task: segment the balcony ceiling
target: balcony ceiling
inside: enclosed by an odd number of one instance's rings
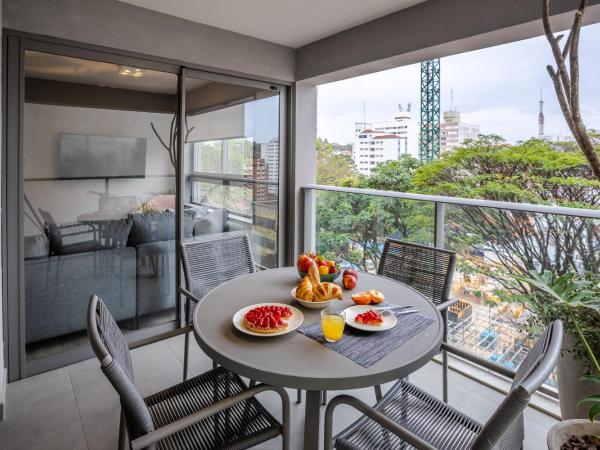
[[[120,0],[127,3],[204,24],[224,29],[291,47],[296,48],[352,27],[409,7],[426,0],[380,0],[373,2],[361,0],[233,0],[180,0],[167,2],[163,0]]]

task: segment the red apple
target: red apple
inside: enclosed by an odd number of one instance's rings
[[[343,272],[343,276],[349,275],[354,277],[357,281],[358,279],[358,273],[356,270],[347,268]]]
[[[357,284],[357,280],[355,276],[348,274],[343,275],[343,279],[342,283],[345,289],[350,290],[354,289],[355,288]]]
[[[312,261],[311,258],[304,254],[303,254],[298,257],[297,263],[297,267],[300,272],[308,272],[308,270]]]

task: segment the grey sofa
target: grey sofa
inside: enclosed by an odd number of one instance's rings
[[[132,319],[135,327],[141,317],[175,308],[175,266],[177,259],[175,248],[175,214],[172,210],[161,213],[136,213],[117,223],[111,223],[63,225],[47,224],[46,235],[27,238],[25,244],[25,306],[26,344],[85,330],[86,325],[86,304],[92,293],[102,297],[117,321]],[[221,209],[209,212],[205,209],[200,209],[185,212],[185,236],[188,240],[198,235],[228,231],[228,211]],[[73,235],[80,241],[83,236],[83,242],[74,242],[65,230],[74,229]]]

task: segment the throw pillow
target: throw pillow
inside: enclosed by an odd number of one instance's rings
[[[194,236],[219,233],[227,231],[228,209],[217,209],[196,220],[196,223],[194,227]]]
[[[141,244],[175,239],[175,219],[176,215],[175,211],[168,210],[163,212],[134,213],[129,216],[133,223],[131,232],[129,236],[128,245],[133,246]],[[184,223],[184,231],[185,237],[192,236],[195,212],[192,210],[185,210]]]
[[[24,241],[24,251],[25,259],[35,258],[40,257],[48,257],[50,253],[49,242],[48,238],[44,235],[40,234],[39,235],[29,236],[25,236]]]

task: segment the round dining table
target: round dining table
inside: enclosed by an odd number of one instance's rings
[[[293,298],[290,291],[299,283],[299,276],[294,266],[261,271],[236,278],[221,285],[207,294],[197,306],[194,315],[194,335],[200,347],[212,360],[233,372],[256,381],[280,387],[306,390],[304,437],[304,450],[315,450],[319,449],[319,434],[321,423],[321,391],[354,389],[374,386],[403,378],[426,364],[440,349],[443,333],[442,317],[434,305],[418,292],[406,285],[381,276],[359,272],[358,287],[353,291],[344,290],[344,299],[339,305],[352,306],[351,293],[361,290],[378,289],[385,295],[386,302],[398,305],[410,305],[424,315],[433,319],[429,325],[369,368],[364,367],[316,341],[296,331],[284,335],[263,337],[252,336],[241,332],[234,327],[232,318],[239,309],[258,303],[268,302],[290,304],[301,310],[304,316],[303,325],[319,321],[321,311],[302,307]]]

